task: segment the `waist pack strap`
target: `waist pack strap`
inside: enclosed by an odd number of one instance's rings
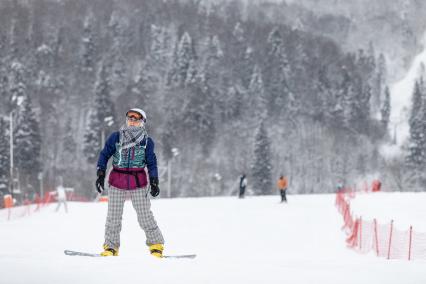
[[[139,174],[137,173],[142,173],[145,171],[143,170],[132,171],[124,170],[115,168],[112,170],[118,173],[127,174],[133,176],[135,179],[136,184],[139,189],[140,187],[140,183],[137,175]]]

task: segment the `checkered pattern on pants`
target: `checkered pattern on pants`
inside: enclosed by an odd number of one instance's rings
[[[121,190],[112,186],[110,186],[108,190],[108,210],[105,231],[105,244],[109,247],[116,248],[120,248],[120,234],[122,226],[122,217],[125,199],[127,194],[130,194],[131,201],[133,206],[136,211],[139,224],[144,231],[146,236],[146,243],[148,246],[154,244],[164,244],[164,240],[161,232],[155,220],[152,212],[150,209],[151,205],[147,190],[147,187],[141,188],[134,190]]]

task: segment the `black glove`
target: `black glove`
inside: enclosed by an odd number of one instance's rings
[[[99,193],[102,193],[103,189],[104,190],[105,172],[104,170],[98,169],[97,172],[97,177],[98,177],[96,181],[96,188]]]
[[[151,178],[150,179],[150,184],[151,188],[150,192],[153,197],[155,197],[159,195],[160,191],[160,190],[158,186],[159,181],[157,177],[153,177]]]

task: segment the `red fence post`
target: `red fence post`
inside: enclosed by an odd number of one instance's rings
[[[393,227],[393,220],[391,220],[390,227],[389,243],[388,244],[388,252],[387,259],[390,259],[391,243],[392,239]]]
[[[356,219],[351,229],[352,230],[350,235],[347,239],[346,241],[348,246],[349,246],[352,248],[356,248],[358,240],[358,235],[359,223],[359,219]]]
[[[344,224],[342,229],[346,227],[347,223],[346,224],[348,209],[348,205],[345,201],[344,205],[343,218]]]
[[[411,260],[411,256],[412,240],[412,226],[410,226],[409,241],[409,249],[408,256],[408,260]]]
[[[377,221],[378,220],[374,219],[374,225],[375,237],[376,251],[378,257],[379,255],[378,241],[377,226]]]
[[[361,252],[362,246],[362,216],[360,217],[359,232],[359,248]]]

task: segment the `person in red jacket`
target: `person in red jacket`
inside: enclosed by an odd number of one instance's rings
[[[381,189],[381,183],[380,181],[376,179],[376,181],[375,179],[372,183],[372,192],[379,192]]]

